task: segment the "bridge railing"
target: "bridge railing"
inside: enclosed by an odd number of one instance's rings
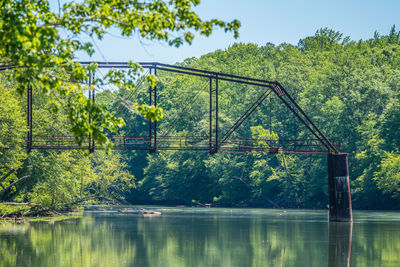
[[[310,153],[325,154],[330,152],[316,139],[285,139],[279,140],[257,139],[230,139],[220,146],[220,151],[231,153],[266,153],[270,154],[287,153]],[[157,151],[180,151],[200,151],[209,152],[209,136],[158,136]],[[85,145],[81,146],[77,144],[72,136],[33,136],[32,141],[32,149],[85,149]],[[112,149],[117,150],[148,150],[150,145],[151,141],[148,137],[138,136],[108,136],[113,144]],[[339,148],[340,144],[336,140],[332,140]],[[89,140],[87,142],[89,146]]]

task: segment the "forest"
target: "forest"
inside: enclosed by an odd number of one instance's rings
[[[27,135],[26,116],[26,97],[4,71],[0,75],[0,197],[1,201],[29,203],[45,209],[67,210],[82,204],[117,204],[203,205],[242,207],[301,208],[325,209],[328,202],[326,155],[268,154],[262,152],[245,154],[176,152],[119,151],[110,149],[98,149],[90,155],[86,150],[33,150],[29,155],[24,147]],[[284,43],[278,45],[270,43],[263,45],[237,43],[224,50],[220,50],[195,58],[189,58],[176,65],[280,82],[327,137],[340,143],[341,151],[349,154],[350,173],[353,209],[400,209],[400,33],[393,25],[388,34],[375,33],[371,39],[355,41],[332,29],[320,28],[314,35],[303,38],[295,45]],[[207,81],[187,76],[158,72],[156,79],[160,92],[158,105],[163,109],[163,118],[159,120],[159,134],[178,136],[208,135],[208,92]],[[96,101],[103,109],[121,120],[117,135],[144,136],[148,133],[148,120],[132,106],[136,103],[145,103],[150,81],[139,77],[134,92],[128,88],[98,85]],[[263,139],[296,138],[308,138],[310,133],[271,95],[233,135],[238,137]],[[68,96],[59,96],[57,109],[48,98],[57,97],[56,93],[44,95],[33,87],[34,104],[33,108],[34,136],[58,135],[67,136],[74,132],[67,119],[73,115],[68,109]],[[254,101],[259,93],[255,87],[220,83],[220,130],[228,129]]]

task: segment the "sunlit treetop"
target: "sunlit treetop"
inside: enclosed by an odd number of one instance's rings
[[[60,109],[60,99],[67,99],[66,109],[71,125],[71,130],[74,134],[78,143],[82,143],[88,134],[92,134],[98,144],[107,144],[108,140],[103,132],[107,129],[114,132],[124,125],[123,120],[112,116],[105,108],[94,103],[85,97],[84,92],[89,89],[93,89],[96,83],[110,83],[122,88],[134,89],[134,80],[141,68],[132,62],[132,69],[127,73],[123,74],[115,70],[110,71],[102,80],[97,79],[90,87],[87,83],[90,73],[97,69],[95,64],[84,66],[74,60],[74,56],[79,51],[92,55],[95,49],[92,43],[81,41],[81,35],[87,35],[94,38],[101,39],[109,31],[113,29],[119,29],[122,36],[131,37],[138,35],[143,39],[162,41],[171,46],[178,47],[185,43],[191,44],[194,38],[194,32],[208,37],[215,28],[220,28],[238,37],[239,21],[225,22],[217,19],[203,20],[193,11],[193,7],[199,4],[200,0],[173,0],[167,1],[155,0],[151,1],[121,0],[85,0],[76,2],[72,1],[65,4],[61,7],[59,12],[53,12],[48,1],[44,0],[1,0],[0,33],[0,61],[2,65],[13,66],[11,70],[6,71],[8,78],[14,81],[18,91],[23,95],[28,85],[48,96],[48,101],[54,113]],[[140,110],[146,118],[155,120],[159,119],[163,114],[152,107],[140,106]],[[155,78],[150,76],[150,82],[154,83]],[[89,123],[89,111],[93,122]]]

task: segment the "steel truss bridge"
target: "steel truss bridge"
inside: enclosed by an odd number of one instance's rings
[[[348,155],[339,151],[340,146],[327,138],[279,82],[252,78],[218,72],[197,69],[153,62],[138,63],[151,74],[157,76],[157,71],[163,71],[185,75],[200,77],[208,80],[209,94],[208,121],[210,133],[206,136],[179,136],[157,135],[157,121],[148,121],[148,134],[144,136],[108,136],[113,144],[112,149],[121,150],[147,150],[151,153],[158,151],[187,151],[208,152],[212,154],[219,152],[240,153],[249,153],[260,152],[272,154],[282,153],[319,154],[328,154],[329,221],[352,221],[352,214],[348,162]],[[279,100],[307,129],[312,135],[311,139],[268,140],[264,139],[236,139],[230,137],[271,94],[276,96]],[[262,93],[257,98],[227,130],[221,131],[219,124],[219,82],[231,82],[235,84],[249,85],[258,87]],[[33,98],[32,87],[28,86],[27,91],[27,125],[29,130],[27,136],[26,148],[29,153],[34,149],[67,149],[87,149],[91,152],[102,148],[97,146],[90,135],[87,138],[86,145],[82,147],[75,143],[72,136],[59,135],[39,136],[33,135]],[[118,69],[129,69],[130,65],[125,62],[96,62],[99,69],[113,68]],[[148,104],[157,106],[157,86],[150,86],[148,90]],[[89,92],[89,100],[95,101],[95,90]],[[13,67],[0,66],[0,71],[8,69]],[[89,80],[89,85],[93,82],[94,74],[93,72]],[[94,62],[80,62],[85,66]]]
[[[147,150],[151,153],[158,151],[199,151],[213,153],[221,152],[236,153],[243,153],[262,152],[271,154],[284,153],[319,154],[339,153],[338,146],[326,137],[294,100],[278,81],[270,81],[210,71],[159,63],[142,62],[138,63],[150,74],[157,75],[157,71],[162,71],[206,78],[209,82],[209,136],[163,136],[157,135],[157,121],[148,121],[148,136],[108,136],[113,144],[112,149],[121,150]],[[271,94],[275,95],[300,122],[309,130],[313,137],[312,139],[263,140],[251,139],[232,139],[231,136],[242,124],[260,105]],[[221,132],[219,128],[219,84],[222,80],[238,84],[252,85],[260,88],[263,92],[256,100],[234,123],[227,131]],[[39,136],[33,135],[33,121],[32,110],[33,106],[32,87],[27,87],[27,124],[29,129],[26,147],[29,153],[32,149],[88,149],[91,153],[96,149],[103,149],[96,145],[89,134],[84,148],[75,143],[73,136]],[[125,62],[96,62],[99,69],[107,68],[124,69],[129,69],[130,65]],[[157,106],[157,85],[148,89],[148,104]],[[89,91],[89,98],[95,102],[95,91]],[[81,62],[84,66],[94,62]],[[92,81],[94,74],[90,76],[89,85]]]

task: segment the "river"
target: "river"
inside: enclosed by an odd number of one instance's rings
[[[159,208],[163,214],[159,216],[148,216],[120,213],[115,210],[95,211],[86,211],[82,217],[56,222],[34,222],[18,224],[4,223],[0,224],[0,266],[139,266],[143,267],[150,266],[176,267],[185,266],[353,266],[400,266],[400,212],[354,211],[354,223],[328,223],[327,211],[298,210],[244,209],[214,208]]]

